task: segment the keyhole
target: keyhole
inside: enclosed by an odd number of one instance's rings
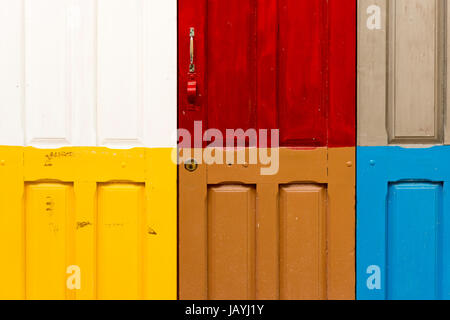
[[[185,165],[185,169],[190,172],[194,172],[198,167],[198,163],[193,159],[189,159],[191,160],[186,161],[184,167]]]

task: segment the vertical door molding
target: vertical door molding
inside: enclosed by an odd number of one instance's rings
[[[448,2],[449,1],[445,1],[445,13],[446,15],[444,20],[445,26],[445,33],[446,31],[445,39],[446,43],[445,44],[445,51],[446,49],[445,56],[445,79],[446,83],[445,88],[445,102],[444,119],[445,117],[444,132],[445,134],[444,141],[445,146],[450,144],[450,114],[448,108],[448,97],[450,97],[450,88],[449,90],[450,76],[448,70],[448,54],[450,51],[450,20],[449,22],[450,14],[450,6]]]
[[[367,146],[384,145],[388,144],[388,139],[386,130],[387,72],[386,66],[387,62],[387,12],[388,0],[359,0],[358,25],[358,60],[357,64],[358,68],[357,82],[358,128],[358,144]],[[376,19],[379,18],[379,29],[374,25],[369,28],[368,24],[370,19]],[[377,11],[379,7],[379,17]]]

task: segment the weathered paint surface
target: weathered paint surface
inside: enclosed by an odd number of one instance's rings
[[[447,215],[450,208],[450,200],[448,186],[450,179],[450,146],[437,146],[429,149],[406,149],[398,147],[358,147],[357,152],[358,169],[357,174],[357,299],[450,299],[450,275],[449,271],[450,262],[448,253],[450,249],[450,224]],[[379,274],[379,286],[372,276]]]
[[[354,211],[355,189],[354,148],[319,148],[308,150],[296,150],[280,148],[280,171],[272,176],[260,176],[261,165],[200,165],[193,173],[180,166],[179,207],[179,289],[180,299],[354,299],[355,277],[354,271],[355,235]]]
[[[213,128],[221,131],[226,137],[226,129],[280,129],[280,145],[297,147],[312,146],[351,147],[355,145],[355,94],[356,0],[346,0],[313,1],[307,0],[267,0],[263,1],[243,0],[199,0],[195,1],[179,1],[178,55],[179,63],[179,127],[194,133],[194,121],[202,121],[204,129]],[[196,31],[193,40],[195,71],[190,72],[191,27]],[[188,85],[192,80],[196,82],[196,93],[189,98]]]
[[[0,147],[0,249],[2,260],[0,264],[0,298],[5,299],[177,299],[177,244],[176,165],[171,163],[171,149],[147,149],[115,150],[103,148],[67,148],[47,150],[18,147]],[[68,266],[80,267],[81,288],[77,289],[67,287]]]

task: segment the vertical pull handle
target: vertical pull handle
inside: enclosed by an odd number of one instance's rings
[[[190,73],[194,73],[195,72],[194,53],[194,44],[195,30],[194,28],[190,28],[190,34],[189,32],[190,40],[190,60],[189,71]]]
[[[195,72],[196,71],[194,57],[194,44],[195,30],[192,26],[189,31],[190,43],[190,60],[188,77],[187,86],[187,95],[188,101],[190,105],[195,105],[196,100],[197,96],[197,84]]]

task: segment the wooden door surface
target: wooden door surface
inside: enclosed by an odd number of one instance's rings
[[[186,129],[180,142],[183,163],[179,167],[179,296],[184,299],[353,299],[355,290],[354,263],[355,98],[356,2],[351,0],[312,1],[308,0],[196,0],[179,2],[179,110],[179,129]],[[208,129],[215,129],[215,136],[236,141],[228,130],[241,130],[279,129],[279,142],[265,144],[260,130],[256,139],[246,137],[244,162],[237,161],[239,152],[235,149],[208,148],[208,142],[192,139]],[[266,152],[279,162],[276,169],[262,174],[268,163],[252,163],[250,153],[255,150],[259,155]],[[204,163],[204,153],[220,155],[221,163]]]
[[[448,299],[448,250],[449,242],[447,215],[449,210],[448,189],[448,165],[450,158],[447,101],[447,92],[448,2],[437,0],[379,0],[373,1],[359,0],[358,81],[357,220],[357,298],[365,299]]]

